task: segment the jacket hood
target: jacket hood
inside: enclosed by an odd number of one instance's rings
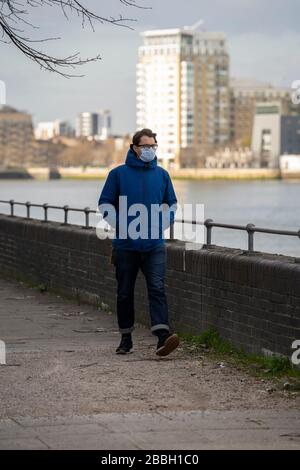
[[[125,162],[128,165],[134,167],[143,167],[151,169],[155,168],[157,165],[157,156],[150,162],[148,163],[144,162],[136,156],[136,155],[132,148],[130,148],[127,154]]]

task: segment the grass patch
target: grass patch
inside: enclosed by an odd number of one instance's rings
[[[48,292],[47,291],[48,289],[46,284],[42,283],[42,284],[37,285],[39,286],[33,286],[38,289],[40,293]]]
[[[250,354],[241,349],[236,348],[229,342],[222,339],[217,329],[211,328],[199,336],[195,336],[188,334],[181,334],[179,335],[189,349],[196,353],[206,353],[214,359],[225,359],[233,365],[244,367],[249,372],[257,376],[268,378],[283,378],[283,377],[299,379],[300,386],[300,371],[293,366],[288,357],[274,355],[269,357],[254,354]]]

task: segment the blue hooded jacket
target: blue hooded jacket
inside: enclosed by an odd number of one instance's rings
[[[157,164],[157,157],[147,163],[138,158],[132,148],[130,147],[124,164],[112,169],[108,175],[98,201],[98,208],[104,219],[116,230],[115,237],[112,242],[113,247],[139,251],[148,251],[160,245],[165,243],[164,232],[174,221],[177,205],[177,200],[169,173]],[[143,204],[147,210],[140,211],[134,204]],[[118,197],[127,195],[127,207]],[[128,229],[130,225],[138,234],[131,237],[132,232]],[[107,204],[113,206],[114,218],[111,211],[107,209]]]

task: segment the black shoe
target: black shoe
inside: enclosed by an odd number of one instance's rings
[[[171,334],[167,331],[166,330],[162,332],[159,329],[159,333],[157,334],[158,338],[157,348],[156,351],[156,355],[161,356],[166,356],[168,355],[178,347],[179,343],[179,337],[175,334]]]
[[[121,340],[119,347],[116,350],[116,354],[120,354],[125,355],[123,354],[131,353],[133,346],[131,334],[123,334]]]

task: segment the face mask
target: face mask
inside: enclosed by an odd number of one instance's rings
[[[142,161],[146,162],[150,162],[155,158],[156,154],[155,150],[151,148],[143,148],[140,157]]]

